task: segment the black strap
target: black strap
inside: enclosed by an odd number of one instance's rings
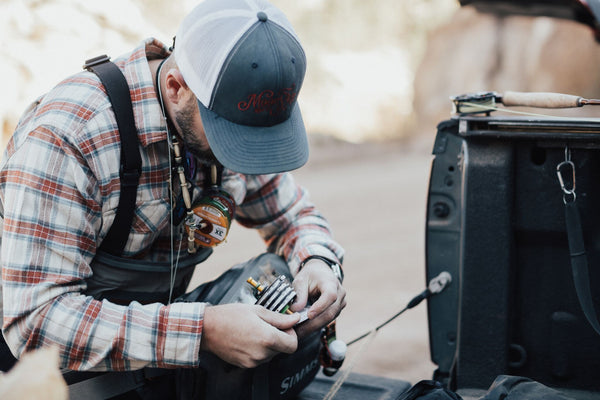
[[[145,385],[148,381],[174,374],[174,370],[170,369],[144,368],[145,369],[131,371],[93,372],[87,372],[71,371],[63,372],[63,376],[68,385],[69,397],[70,400],[100,400],[112,398],[116,396],[125,394]]]
[[[253,370],[252,380],[251,399],[254,400],[260,400],[269,399],[269,363],[265,363],[260,365]]]
[[[114,255],[121,255],[128,238],[135,210],[137,190],[141,173],[141,157],[139,153],[139,145],[129,88],[126,80],[119,68],[105,55],[103,55],[86,61],[84,68],[96,74],[100,79],[106,90],[116,118],[121,145],[120,174],[120,197],[117,212],[113,223],[107,235],[101,245],[101,250]]]
[[[600,334],[600,325],[593,302],[589,279],[588,265],[584,243],[579,212],[574,200],[572,201],[565,201],[565,216],[572,271],[574,283],[579,301],[583,311],[588,321],[597,333]]]
[[[76,383],[69,384],[68,388],[70,400],[96,400],[106,399],[129,392],[144,385],[145,381],[142,370],[137,371],[97,373],[93,376]],[[82,375],[87,374],[84,372]]]

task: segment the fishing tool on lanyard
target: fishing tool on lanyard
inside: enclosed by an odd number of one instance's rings
[[[160,64],[157,69],[156,84],[161,108],[167,128],[167,135],[176,165],[175,169],[178,177],[183,205],[172,205],[172,225],[180,224],[179,214],[184,207],[185,211],[185,229],[188,235],[187,248],[190,254],[196,253],[198,247],[213,247],[225,241],[228,234],[235,211],[235,203],[229,194],[220,187],[222,172],[222,167],[215,164],[209,165],[204,175],[204,186],[201,198],[196,202],[192,203],[192,198],[190,191],[192,185],[186,176],[186,165],[188,169],[189,180],[195,179],[195,168],[191,168],[190,164],[196,164],[192,155],[185,158],[186,163],[184,166],[184,155],[181,150],[180,143],[176,135],[169,135],[169,128],[170,122],[165,112],[160,83],[160,75],[165,59]]]
[[[220,187],[222,169],[213,163],[206,168],[204,188],[200,199],[192,204],[192,198],[190,194],[191,184],[188,183],[183,162],[183,157],[177,137],[173,137],[172,143],[181,192],[186,211],[184,222],[187,234],[188,252],[195,253],[198,247],[214,247],[225,241],[227,237],[235,211],[235,203],[231,196]]]

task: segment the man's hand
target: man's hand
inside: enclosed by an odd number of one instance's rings
[[[0,373],[0,398],[4,400],[32,400],[36,399],[55,400],[67,400],[69,397],[67,385],[61,374],[59,367],[59,351],[55,348],[42,348],[23,355],[17,363],[8,373],[4,374]]]
[[[261,306],[237,303],[223,305],[209,306],[205,308],[201,346],[201,350],[212,352],[220,358],[229,363],[244,368],[253,368],[269,360],[280,352],[291,354],[297,349],[298,339],[295,332],[292,328],[298,322],[300,317],[298,314],[290,315],[273,312]]]
[[[297,294],[296,300],[290,309],[297,312],[305,308],[308,302],[309,298],[314,301],[308,311],[308,316],[309,320],[300,325],[296,330],[298,335],[302,337],[316,330],[320,329],[335,319],[346,305],[346,292],[328,264],[319,259],[310,259],[303,267],[294,279],[293,284],[295,290]]]

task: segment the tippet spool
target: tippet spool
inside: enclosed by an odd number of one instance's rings
[[[193,235],[195,246],[210,247],[214,247],[226,240],[231,225],[231,221],[235,212],[235,203],[228,193],[216,187],[212,187],[207,190],[204,196],[194,205],[186,218],[186,230],[189,235]]]

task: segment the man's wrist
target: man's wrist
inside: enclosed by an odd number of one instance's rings
[[[338,279],[340,283],[343,282],[344,274],[342,269],[339,263],[330,259],[329,258],[317,255],[313,255],[308,257],[301,262],[299,270],[301,270],[310,260],[317,259],[322,261],[328,265],[331,269],[334,274]]]

